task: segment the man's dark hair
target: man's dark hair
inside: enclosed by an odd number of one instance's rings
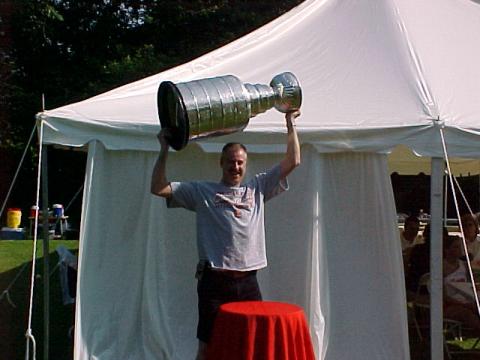
[[[405,219],[404,224],[406,225],[408,223],[412,222],[418,224],[420,224],[419,218],[413,215],[412,215],[410,216],[409,216]]]

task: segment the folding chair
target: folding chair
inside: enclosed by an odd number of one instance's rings
[[[430,325],[430,303],[429,288],[430,276],[428,272],[420,277],[417,288],[412,300],[410,302],[411,312],[412,316],[412,320],[418,336],[421,341],[425,340],[424,339],[424,335],[422,334],[422,330],[428,332]]]
[[[421,277],[413,300],[411,301],[413,322],[420,340],[423,341],[425,334],[428,338],[428,332],[430,328],[430,297],[429,293],[430,281],[430,274],[426,273]],[[459,354],[467,354],[480,353],[474,349],[480,341],[480,338],[477,338],[471,349],[451,350],[447,341],[450,339],[463,341],[463,337],[464,333],[468,333],[471,330],[467,328],[459,321],[447,318],[444,318],[443,323],[443,340],[445,352],[449,360],[452,359],[452,355]]]

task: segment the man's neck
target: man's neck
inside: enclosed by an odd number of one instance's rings
[[[233,184],[234,183],[230,183],[226,181],[222,178],[220,181],[220,183],[227,187],[237,187],[241,186],[241,183],[237,183]]]

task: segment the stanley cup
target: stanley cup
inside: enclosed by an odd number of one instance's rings
[[[169,81],[165,81],[160,84],[157,95],[158,112],[162,128],[170,130],[167,139],[170,146],[176,150],[181,150],[187,145],[188,141],[201,138],[222,135],[242,130],[247,126],[249,119],[274,107],[279,111],[284,113],[299,109],[302,101],[302,93],[297,79],[290,71],[275,76],[269,85],[242,83],[237,77],[230,75],[175,84]]]

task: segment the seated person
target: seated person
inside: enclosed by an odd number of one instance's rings
[[[444,318],[459,321],[480,334],[480,319],[475,301],[473,297],[473,290],[469,295],[454,286],[454,282],[469,282],[469,279],[465,262],[459,259],[462,255],[462,248],[461,239],[456,236],[448,236],[444,243],[443,249],[444,257],[443,271],[444,281]]]
[[[419,219],[415,216],[410,216],[405,219],[404,228],[400,235],[401,238],[402,250],[403,251],[414,246],[422,241],[421,235],[418,234],[420,227],[420,223]]]
[[[418,234],[420,227],[420,223],[419,219],[415,216],[410,216],[405,219],[403,232],[401,231],[400,235],[404,265],[405,271],[409,262],[411,249],[417,244],[422,243],[422,237]]]
[[[407,295],[412,295],[412,293],[416,293],[419,281],[422,275],[430,272],[430,225],[427,225],[423,232],[423,236],[424,242],[420,244],[415,245],[411,250],[409,262],[406,273],[406,281]],[[443,241],[445,242],[448,235],[447,227],[443,227]]]
[[[479,229],[477,217],[472,215],[468,213],[463,215],[460,220],[462,225],[463,230],[468,249],[469,257],[473,262],[473,263],[480,267],[480,240],[478,239]]]

